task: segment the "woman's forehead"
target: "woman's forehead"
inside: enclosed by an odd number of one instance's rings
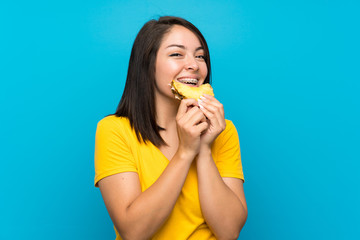
[[[194,33],[190,30],[184,27],[179,25],[174,25],[169,32],[165,34],[161,44],[162,49],[163,48],[167,48],[167,47],[172,45],[174,46],[178,45],[183,46],[186,48],[192,48],[196,49],[202,46],[200,41],[196,34]]]

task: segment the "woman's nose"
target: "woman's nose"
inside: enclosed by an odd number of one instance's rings
[[[190,55],[187,59],[187,60],[185,68],[188,70],[192,70],[197,71],[199,68],[199,66],[195,58],[194,57],[190,57]]]

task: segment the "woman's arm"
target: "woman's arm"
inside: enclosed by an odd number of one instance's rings
[[[243,187],[243,180],[235,178],[222,178],[212,157],[211,146],[220,133],[226,128],[223,105],[212,96],[206,95],[199,103],[203,112],[208,119],[209,125],[208,129],[202,136],[202,142],[197,161],[197,167],[199,190],[200,203],[203,214],[207,223],[218,239],[237,239],[239,234],[247,219],[247,207]]]
[[[160,177],[147,189],[141,193],[141,187],[137,173],[131,172],[120,173],[106,177],[99,181],[99,186],[106,206],[113,223],[123,239],[148,239],[161,227],[171,213],[185,181],[192,162],[200,149],[200,136],[202,131],[206,130],[208,125],[202,112],[197,107],[189,108],[192,105],[196,104],[195,100],[183,100],[179,108],[178,114],[176,119],[178,128],[179,142],[179,146],[177,151]]]
[[[175,154],[162,174],[155,183],[142,193],[140,184],[138,174],[133,172],[128,172],[116,174],[105,178],[99,181],[99,187],[106,206],[113,223],[123,239],[149,239],[163,224],[171,212],[179,195],[191,164],[191,157],[179,154]]]
[[[218,239],[237,239],[241,230],[245,223],[247,218],[247,207],[243,187],[243,182],[241,179],[233,178],[223,178],[221,177],[213,159],[211,155],[211,149],[202,149],[197,160],[197,165],[199,193],[201,208],[205,219],[210,228]]]

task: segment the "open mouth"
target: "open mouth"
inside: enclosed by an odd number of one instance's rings
[[[184,84],[195,87],[198,85],[199,80],[194,78],[178,78],[180,79],[176,79],[176,81],[181,83]]]

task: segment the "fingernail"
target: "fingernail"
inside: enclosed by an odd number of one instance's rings
[[[201,95],[203,96],[200,96],[201,101],[202,100],[206,100],[205,96]]]
[[[202,106],[203,101],[199,99],[198,102],[198,104],[200,108],[201,109],[205,108]]]

